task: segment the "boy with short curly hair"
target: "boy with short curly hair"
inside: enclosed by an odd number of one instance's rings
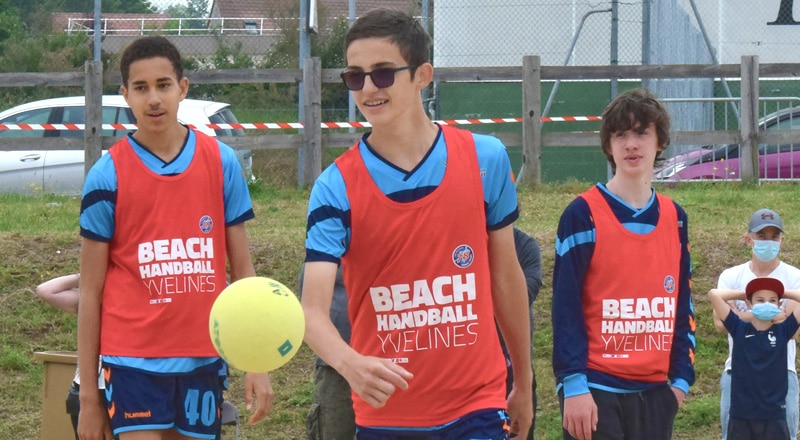
[[[220,406],[227,379],[227,367],[214,348],[207,329],[210,307],[225,286],[228,263],[231,281],[255,275],[244,222],[254,217],[246,181],[232,148],[177,122],[178,106],[188,93],[188,79],[183,76],[181,57],[175,46],[164,37],[145,37],[130,43],[121,56],[122,92],[137,121],[137,131],[120,140],[91,169],[84,184],[80,221],[82,239],[80,301],[78,316],[78,350],[82,383],[92,383],[98,369],[98,356],[102,354],[108,406],[103,405],[94,387],[80,388],[79,434],[83,440],[110,438],[111,430],[122,437],[144,435],[151,439],[214,438],[220,433]],[[274,396],[267,373],[245,375],[245,397],[250,408],[254,393],[258,402],[250,423],[265,418]]]

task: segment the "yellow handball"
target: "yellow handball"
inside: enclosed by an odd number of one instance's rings
[[[222,358],[235,367],[246,372],[267,372],[277,369],[289,361],[297,352],[304,338],[305,321],[303,312],[297,296],[282,283],[266,277],[250,277],[235,281],[223,290],[211,308],[209,319],[209,331],[214,346]]]

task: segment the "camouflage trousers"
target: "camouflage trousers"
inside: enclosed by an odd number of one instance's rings
[[[306,419],[306,428],[307,440],[352,440],[355,435],[355,418],[352,405],[351,390],[346,380],[330,366],[317,366],[315,374],[315,385],[313,401]]]

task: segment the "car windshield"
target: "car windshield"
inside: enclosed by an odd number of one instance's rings
[[[716,148],[710,153],[704,155],[699,158],[696,163],[707,163],[716,161],[721,160],[727,160],[737,158],[739,157],[739,144],[730,144],[720,147]]]
[[[210,124],[238,124],[238,120],[228,106],[220,110],[209,117]],[[244,136],[245,134],[243,129],[215,129],[216,136]]]

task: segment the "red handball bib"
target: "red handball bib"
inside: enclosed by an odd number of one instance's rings
[[[351,207],[351,243],[343,259],[345,284],[349,299],[349,313],[352,324],[351,346],[359,353],[392,360],[416,375],[406,390],[396,390],[382,409],[375,409],[354,394],[355,421],[362,426],[424,427],[440,425],[475,410],[489,408],[505,408],[505,366],[494,321],[482,183],[472,133],[442,126],[447,149],[447,168],[440,186],[425,198],[409,203],[398,203],[387,198],[373,181],[360,155],[358,144],[335,161],[344,178]]]
[[[647,234],[637,234],[627,230],[616,218],[599,190],[595,187],[580,195],[588,203],[596,228],[596,240],[594,253],[584,283],[583,304],[589,344],[588,368],[622,378],[643,382],[665,382],[667,378],[676,318],[681,252],[681,245],[677,225],[677,212],[670,198],[656,194],[661,214],[655,229]]]
[[[164,176],[154,173],[139,159],[125,137],[109,150],[114,162],[118,180],[114,235],[110,243],[107,275],[103,293],[101,337],[101,355],[141,357],[212,357],[217,355],[209,336],[207,318],[214,301],[226,284],[226,254],[223,188],[223,174],[218,143],[212,138],[195,131],[197,142],[194,157],[185,172],[174,176]]]

